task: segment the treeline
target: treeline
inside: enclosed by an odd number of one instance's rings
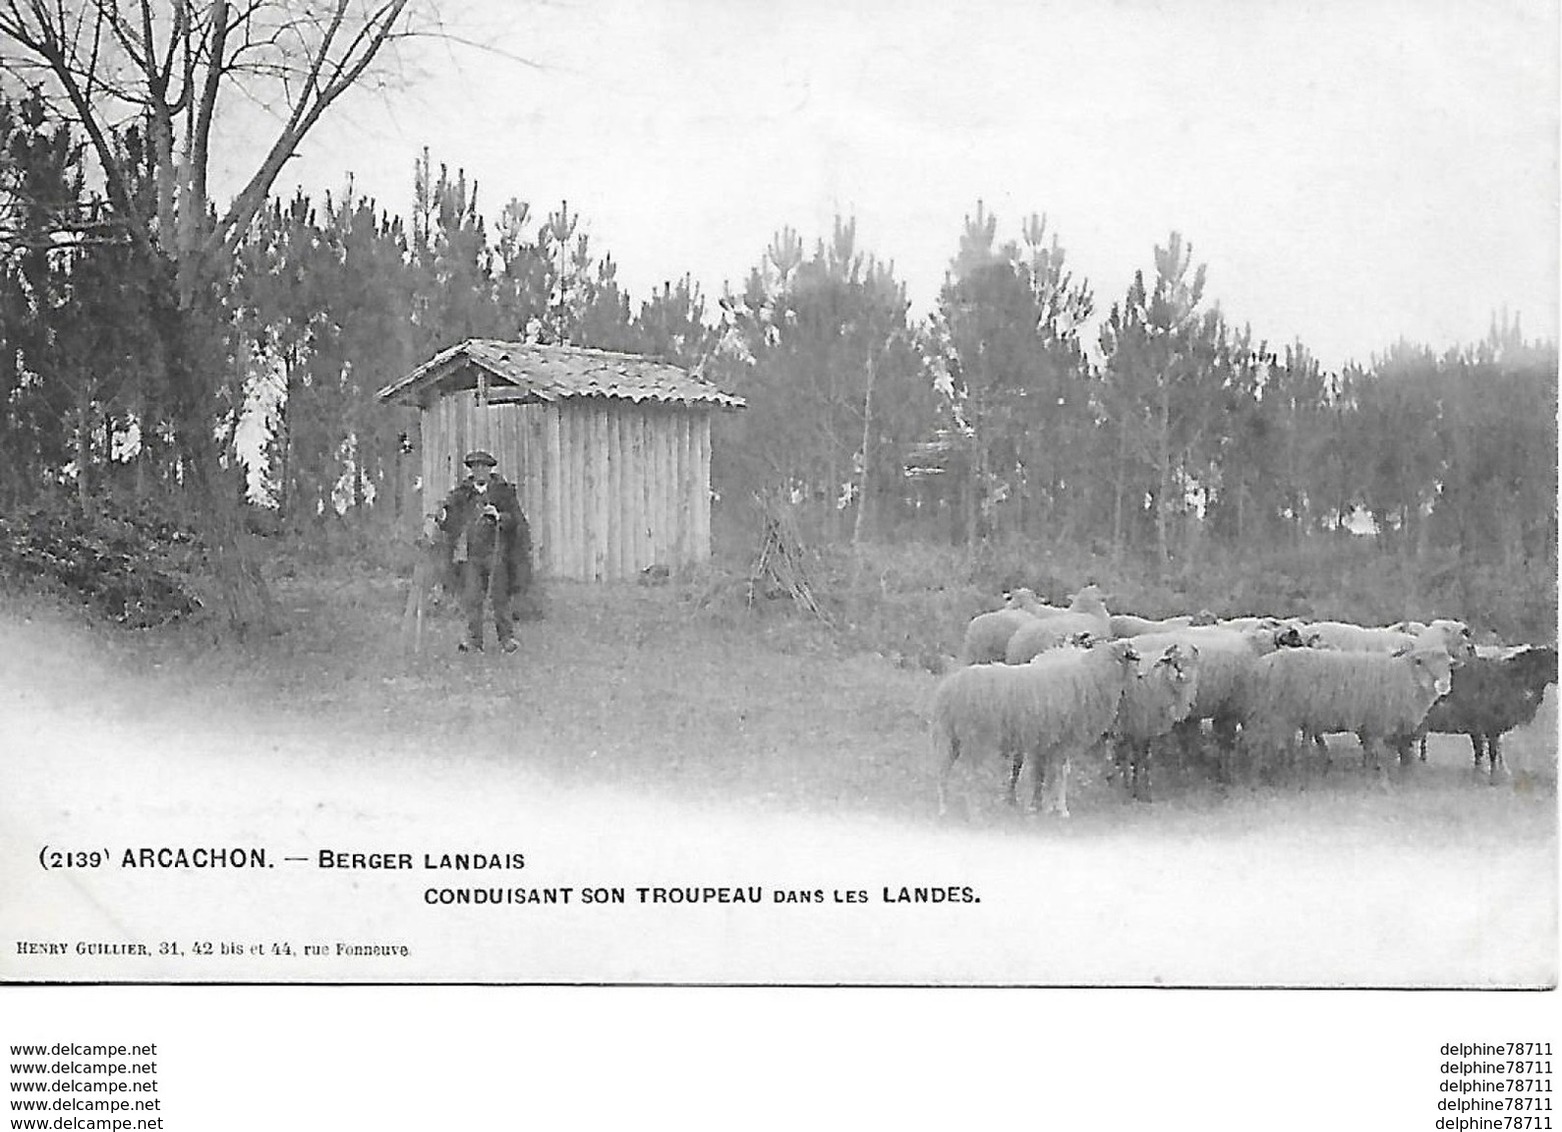
[[[415,164],[410,222],[355,192],[269,201],[240,243],[209,333],[216,388],[211,424],[238,492],[249,491],[290,525],[303,531],[342,519],[390,518],[407,503],[396,468],[416,431],[415,418],[375,403],[374,391],[449,345],[469,337],[522,338],[669,355],[692,365],[705,347],[704,300],[688,278],[664,286],[633,314],[610,255],[597,257],[577,214],[564,205],[537,219],[525,202],[506,204],[492,237],[478,211],[477,188],[423,154]],[[178,495],[191,463],[178,423],[187,415],[163,354],[172,335],[158,333],[158,320],[176,317],[166,267],[138,250],[110,204],[86,189],[85,152],[68,127],[48,120],[38,99],[0,104],[0,507],[14,509],[46,491],[70,488],[84,503],[104,493],[144,498]],[[121,144],[134,149],[142,140],[132,127]]]
[[[820,536],[848,541],[938,538],[972,545],[1010,534],[1151,564],[1161,572],[1191,568],[1214,549],[1263,550],[1370,532],[1383,552],[1417,564],[1447,563],[1467,589],[1488,565],[1554,577],[1557,549],[1557,346],[1529,342],[1504,316],[1481,343],[1441,353],[1401,341],[1370,361],[1327,372],[1301,341],[1272,342],[1248,326],[1232,326],[1206,290],[1206,268],[1177,232],[1153,252],[1153,265],[1105,300],[1069,270],[1061,242],[1036,215],[1008,235],[981,205],[952,238],[950,268],[930,315],[916,320],[893,264],[859,248],[852,220],[813,242],[782,228],[740,287],[710,304],[687,276],[635,303],[567,205],[541,215],[514,199],[488,224],[474,186],[424,155],[415,163],[409,219],[354,191],[270,202],[246,232],[209,324],[218,393],[205,409],[237,491],[245,490],[244,460],[255,457],[260,499],[293,529],[405,515],[412,419],[373,401],[373,391],[445,347],[472,336],[554,342],[663,355],[748,398],[748,411],[719,417],[712,487],[729,503],[763,491],[791,498]],[[0,506],[14,509],[43,493],[177,495],[190,467],[188,415],[158,320],[173,317],[173,281],[129,237],[113,205],[91,190],[79,139],[32,98],[0,105]],[[133,127],[116,141],[151,193],[155,171]],[[255,420],[264,421],[262,444],[240,442]]]

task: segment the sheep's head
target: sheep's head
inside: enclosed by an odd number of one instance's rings
[[[1069,609],[1074,612],[1078,612],[1107,618],[1108,613],[1101,590],[1096,584],[1092,583],[1084,587],[1071,597]]]
[[[1095,647],[1100,647],[1106,649],[1108,653],[1126,669],[1131,671],[1135,669],[1142,656],[1134,646],[1131,639],[1119,639],[1108,641],[1098,641]]]
[[[1199,651],[1196,645],[1189,643],[1175,643],[1166,647],[1155,663],[1165,667],[1179,677],[1186,677],[1196,672]]]
[[[1250,651],[1257,656],[1264,656],[1275,651],[1278,647],[1275,631],[1260,626],[1243,630],[1240,635]]]
[[[1434,701],[1448,694],[1452,686],[1452,661],[1447,651],[1439,647],[1421,646],[1408,651],[1394,654],[1411,664],[1415,683],[1423,692],[1432,693],[1430,700]]]
[[[1217,624],[1219,619],[1213,612],[1207,609],[1203,609],[1193,617],[1190,623],[1193,626],[1209,626]]]
[[[1414,634],[1422,640],[1435,640],[1442,644],[1452,659],[1456,667],[1475,657],[1475,648],[1472,635],[1467,625],[1461,621],[1443,619],[1432,621]]]
[[[1304,636],[1300,624],[1294,621],[1283,621],[1273,631],[1273,640],[1276,648],[1291,648],[1310,647],[1308,638]],[[1316,640],[1316,633],[1312,638]]]
[[[1506,663],[1514,672],[1521,685],[1538,693],[1543,691],[1545,687],[1558,682],[1558,650],[1552,646],[1525,646],[1508,659]]]
[[[1020,587],[1006,594],[1005,607],[1032,610],[1039,607],[1040,603],[1034,591],[1026,587]]]
[[[1187,717],[1197,696],[1199,651],[1196,645],[1185,643],[1169,645],[1154,662],[1151,670],[1160,676],[1172,694],[1172,702],[1169,706],[1173,720],[1179,722]]]

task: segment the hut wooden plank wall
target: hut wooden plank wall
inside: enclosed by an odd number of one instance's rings
[[[466,452],[482,447],[497,456],[500,474],[515,482],[532,530],[535,567],[546,576],[584,580],[626,580],[655,563],[674,568],[706,561],[710,554],[710,419],[713,411],[741,408],[744,403],[676,367],[639,356],[584,349],[472,340],[444,352],[379,393],[380,400],[414,404],[421,408],[422,510],[431,512],[466,472],[461,462]]]

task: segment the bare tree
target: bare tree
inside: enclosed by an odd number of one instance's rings
[[[412,34],[405,0],[133,0],[5,0],[0,5],[0,37],[11,46],[4,59],[7,69],[32,83],[43,83],[87,133],[109,195],[143,248],[177,265],[180,305],[189,306],[196,288],[227,271],[235,248],[266,199],[282,168],[327,109],[366,74],[391,41]],[[220,216],[210,205],[208,175],[220,102],[237,94],[275,113],[279,124],[247,182]],[[147,134],[155,177],[151,200],[138,191],[137,176],[114,139],[123,126],[138,124]]]
[[[271,620],[269,598],[239,521],[231,474],[225,472],[222,447],[213,437],[226,362],[219,288],[231,275],[235,253],[281,170],[312,128],[343,93],[383,68],[390,44],[415,33],[408,0],[0,0],[0,67],[44,95],[86,134],[108,197],[136,245],[162,267],[168,318],[159,320],[183,462],[181,481],[192,493],[216,557],[231,618],[237,627]],[[255,149],[253,171],[226,208],[214,208],[207,182],[215,144]],[[216,129],[225,107],[243,98],[273,114],[275,130],[262,146]]]

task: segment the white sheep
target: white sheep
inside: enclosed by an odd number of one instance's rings
[[[1444,619],[1425,623],[1414,633],[1397,628],[1369,628],[1345,622],[1331,621],[1309,623],[1302,628],[1303,636],[1308,646],[1327,648],[1343,651],[1368,651],[1390,653],[1427,646],[1442,647],[1457,664],[1474,656],[1474,646],[1468,626],[1462,622]]]
[[[1193,615],[1186,615],[1157,619],[1150,619],[1131,614],[1114,614],[1109,617],[1110,634],[1114,638],[1121,638],[1139,636],[1149,633],[1166,632],[1188,627],[1193,624]]]
[[[1437,619],[1412,632],[1415,642],[1414,648],[1440,644],[1448,653],[1455,667],[1475,657],[1476,653],[1473,637],[1467,624],[1459,620]]]
[[[1004,608],[976,615],[969,623],[965,633],[961,656],[964,664],[978,664],[1004,660],[1007,643],[1021,627],[1034,621],[1039,612],[1053,608],[1040,602],[1032,590],[1022,587],[1009,593]]]
[[[1280,618],[1271,616],[1247,615],[1236,617],[1218,619],[1216,623],[1217,627],[1241,631],[1256,629],[1271,629],[1278,628],[1282,622]]]
[[[1244,680],[1257,660],[1281,647],[1301,644],[1295,629],[1273,618],[1273,626],[1236,630],[1223,625],[1201,627],[1195,626],[1168,633],[1142,635],[1132,639],[1142,654],[1153,654],[1174,645],[1197,647],[1199,658],[1199,674],[1192,709],[1176,729],[1184,755],[1190,754],[1195,747],[1201,722],[1209,719],[1219,750],[1224,774],[1226,761],[1234,754],[1239,719],[1238,698]]]
[[[1169,733],[1190,715],[1196,698],[1199,674],[1199,650],[1194,644],[1173,643],[1155,653],[1143,652],[1134,678],[1125,689],[1112,730],[1118,770],[1134,798],[1148,801],[1150,796],[1150,769],[1151,749],[1155,740]]]
[[[1009,639],[1003,657],[1011,665],[1027,663],[1038,654],[1068,644],[1104,640],[1111,637],[1110,617],[1098,587],[1091,583],[1074,595],[1067,611],[1050,615],[1021,626]]]
[[[1234,630],[1223,626],[1191,627],[1166,633],[1148,634],[1133,639],[1142,655],[1162,652],[1173,644],[1197,648],[1200,660],[1197,695],[1191,717],[1195,719],[1216,719],[1227,713],[1243,679],[1255,660],[1274,651],[1278,647],[1277,630],[1260,628]]]
[[[1375,756],[1374,742],[1392,742],[1402,765],[1409,765],[1411,737],[1417,732],[1433,703],[1450,690],[1452,664],[1447,651],[1439,647],[1424,647],[1397,654],[1305,648],[1280,650],[1254,663],[1240,693],[1240,713],[1245,740],[1250,738],[1255,749],[1280,747],[1288,763],[1294,752],[1297,732],[1327,752],[1323,735],[1349,731],[1360,737],[1365,759]]]
[[[1104,644],[1088,650],[1057,650],[1024,665],[981,664],[959,669],[943,679],[935,691],[930,734],[939,765],[937,785],[939,814],[947,812],[947,778],[964,747],[993,748],[1009,762],[1008,800],[1014,804],[1017,784],[1024,762],[1031,761],[1034,804],[1041,809],[1044,783],[1053,781],[1052,812],[1068,817],[1066,794],[1071,755],[1076,751],[1083,753],[1098,744],[1112,727],[1125,688],[1133,677],[1139,655],[1128,641]]]

